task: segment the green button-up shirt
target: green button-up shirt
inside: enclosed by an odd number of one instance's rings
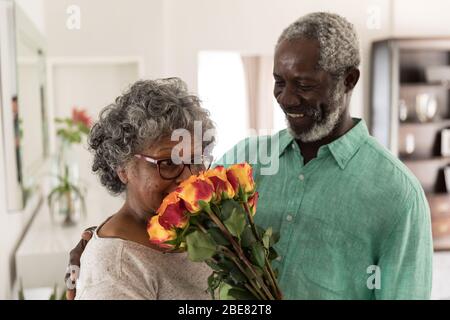
[[[343,136],[329,144],[320,147],[317,157],[305,164],[298,145],[286,129],[272,136],[247,138],[239,143],[216,163],[227,166],[231,164],[246,161],[252,164],[260,197],[255,222],[265,228],[271,226],[282,235],[276,248],[280,256],[273,264],[279,272],[279,282],[286,299],[429,299],[431,290],[432,270],[432,240],[429,208],[421,185],[405,165],[383,147],[369,134],[364,120],[354,119],[355,126]]]

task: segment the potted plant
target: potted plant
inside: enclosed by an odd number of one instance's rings
[[[50,192],[47,199],[53,219],[56,214],[64,216],[62,222],[64,226],[70,226],[76,223],[76,216],[81,211],[84,215],[86,212],[84,197],[84,193],[78,184],[78,165],[72,150],[73,145],[81,143],[90,130],[92,122],[85,110],[74,107],[72,111],[72,117],[68,118],[56,118],[55,120],[59,127],[57,131],[60,146],[59,150],[56,180],[57,182]],[[81,206],[77,205],[81,202]]]

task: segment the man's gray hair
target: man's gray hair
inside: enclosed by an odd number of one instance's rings
[[[115,99],[115,103],[104,108],[100,114],[99,120],[95,123],[90,132],[88,141],[90,149],[94,156],[92,170],[97,173],[102,184],[113,194],[119,194],[125,190],[125,186],[119,178],[116,171],[118,167],[126,165],[133,155],[142,151],[164,138],[170,139],[172,132],[177,129],[185,129],[193,132],[195,120],[201,122],[203,132],[215,128],[207,110],[201,107],[199,98],[188,93],[186,85],[180,78],[169,78],[167,79],[137,81],[123,94]],[[202,141],[204,147],[214,142],[214,136],[208,143]]]
[[[336,14],[321,12],[316,12],[304,16],[295,21],[284,30],[278,39],[277,46],[284,40],[288,40],[301,38],[314,39],[318,41],[320,48],[319,67],[336,77],[341,77],[351,67],[357,68],[360,63],[360,57],[358,37],[353,25],[343,17]]]

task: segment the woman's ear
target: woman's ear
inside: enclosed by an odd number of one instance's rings
[[[126,185],[128,182],[128,176],[126,168],[127,167],[121,166],[116,170],[118,176],[122,183]]]

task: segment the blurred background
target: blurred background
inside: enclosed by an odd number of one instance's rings
[[[218,126],[218,143],[215,153],[216,158],[247,135],[273,133],[285,127],[284,117],[273,98],[272,62],[274,45],[281,31],[300,16],[315,11],[329,11],[345,16],[358,30],[362,55],[361,78],[354,91],[351,104],[351,116],[364,118],[372,134],[403,161],[420,180],[427,194],[432,213],[435,252],[432,299],[450,299],[450,171],[446,168],[450,162],[450,70],[450,1],[441,0],[171,0],[0,0],[0,133],[0,299],[37,299],[60,298],[64,288],[63,278],[68,260],[68,253],[79,240],[81,231],[88,226],[96,225],[118,209],[122,200],[111,197],[100,185],[90,171],[90,156],[86,147],[85,134],[100,111],[133,82],[142,79],[178,76],[187,82],[190,91],[199,94]],[[84,211],[84,202],[90,205]]]

